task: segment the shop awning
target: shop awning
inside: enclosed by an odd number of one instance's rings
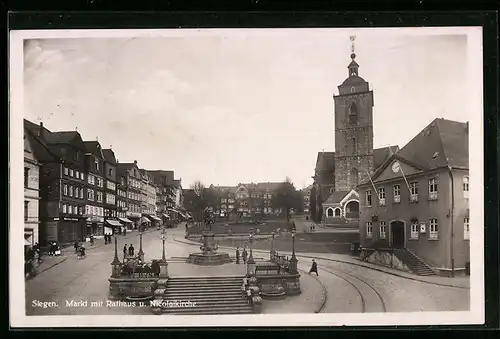
[[[144,217],[141,217],[140,222],[143,223],[149,223],[151,222],[148,218]]]
[[[107,223],[112,226],[122,226],[121,223],[115,220],[106,220],[106,224]]]
[[[163,216],[164,217],[167,219],[170,219],[170,216],[169,215],[164,213]]]
[[[132,221],[126,218],[122,218],[120,217],[118,218],[121,222],[126,223],[132,223]]]
[[[156,216],[152,215],[148,215],[148,217],[156,221],[161,221],[161,219]]]

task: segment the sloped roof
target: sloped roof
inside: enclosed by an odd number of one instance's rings
[[[129,170],[137,166],[137,164],[135,163],[117,163],[117,167],[120,169]]]
[[[61,158],[48,147],[41,139],[37,137],[33,130],[25,125],[24,130],[25,137],[29,140],[34,156],[38,161],[43,162],[61,161]]]
[[[375,171],[383,165],[391,156],[393,154],[399,151],[400,150],[398,145],[394,145],[394,146],[379,148],[373,150],[373,163],[374,171]]]
[[[351,192],[349,191],[335,191],[322,203],[325,204],[335,204],[340,203],[345,196]]]
[[[279,189],[283,183],[284,182],[261,182],[256,184],[258,190],[265,191],[267,190],[272,191]]]
[[[103,156],[102,148],[99,142],[97,141],[85,141],[83,142],[87,152],[88,152],[102,159],[104,159],[104,154]]]
[[[335,152],[318,152],[315,171],[335,171]]]
[[[45,140],[50,144],[66,144],[71,143],[74,139],[78,137],[79,133],[76,131],[61,131],[59,132],[51,132],[46,135]]]
[[[113,165],[115,165],[117,164],[115,155],[112,149],[103,149],[102,151],[105,160]]]
[[[426,170],[449,166],[467,169],[469,168],[468,135],[468,124],[460,122],[438,118],[433,121],[419,133],[406,145],[397,153],[398,156],[411,162]]]

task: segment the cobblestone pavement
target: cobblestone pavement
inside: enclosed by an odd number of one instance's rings
[[[311,313],[319,311],[322,305],[321,313],[377,312],[381,310],[381,304],[376,292],[382,297],[387,312],[438,311],[469,310],[469,290],[465,288],[447,287],[408,279],[348,263],[334,262],[318,258],[319,277],[311,276],[304,272],[309,270],[311,259],[299,256],[299,268],[302,272],[301,284],[303,293],[296,297],[289,297],[281,302],[265,302],[262,313]],[[116,305],[106,305],[108,284],[115,245],[111,244],[88,251],[86,259],[79,260],[71,253],[63,253],[67,260],[26,282],[26,315],[97,315],[101,314],[126,315],[146,315],[151,314],[149,307],[113,307]],[[174,241],[173,237],[184,240],[184,232],[182,228],[167,230],[167,258],[170,262],[169,271],[171,275],[192,275],[192,265],[181,264],[181,260],[193,252],[199,251],[199,244],[191,245]],[[159,231],[154,231],[143,235],[143,247],[146,260],[161,258],[162,245]],[[128,239],[118,238],[118,249],[120,260],[123,255],[121,250],[124,244],[133,244],[135,248],[139,249],[138,233]],[[65,303],[72,300],[88,301],[89,306],[77,308],[66,307]],[[90,301],[105,301],[102,306],[90,307]],[[254,256],[267,258],[266,252],[255,251]],[[244,272],[243,266],[235,268],[235,273]],[[209,273],[196,267],[197,272],[204,275]],[[220,251],[226,251],[233,255],[232,250],[221,248]],[[325,299],[325,289],[328,295]]]

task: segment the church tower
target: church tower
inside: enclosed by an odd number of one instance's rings
[[[369,180],[368,174],[373,175],[373,93],[369,88],[369,83],[359,76],[359,66],[355,60],[354,45],[355,37],[351,37],[352,47],[351,61],[348,67],[348,78],[338,87],[339,95],[334,95],[335,147],[335,191],[349,191],[356,188],[359,183]]]

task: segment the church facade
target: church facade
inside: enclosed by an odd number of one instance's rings
[[[400,150],[398,146],[374,149],[373,118],[374,96],[368,82],[359,76],[359,68],[354,51],[350,56],[352,60],[348,66],[348,76],[338,88],[338,94],[333,96],[334,100],[334,130],[335,152],[319,152],[317,160],[314,177],[315,211],[312,211],[313,219],[320,220],[328,226],[341,226],[347,224],[357,227],[359,218],[359,196],[357,189],[359,184],[370,180],[370,176],[394,153]]]

